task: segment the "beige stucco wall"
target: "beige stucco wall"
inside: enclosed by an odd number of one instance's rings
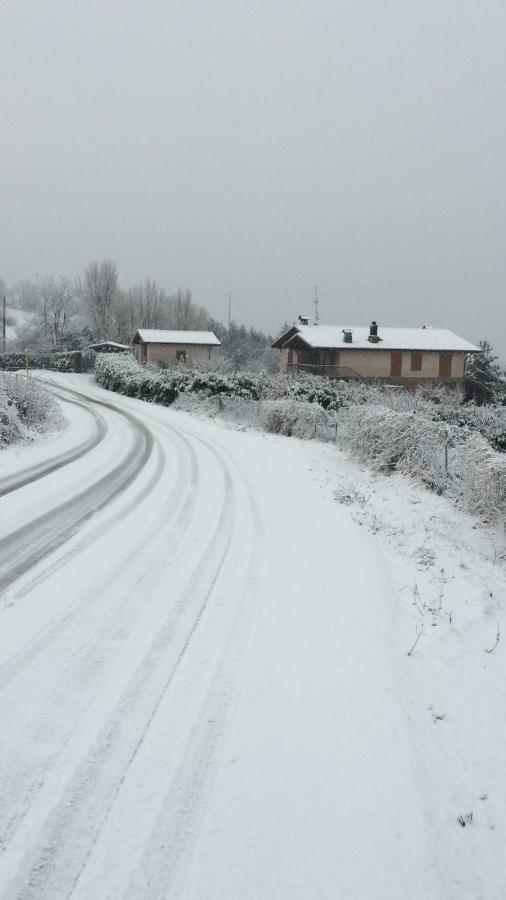
[[[402,362],[402,377],[418,380],[421,378],[439,378],[439,367],[440,353],[436,351],[426,351],[422,353],[422,367],[421,371],[411,371],[411,352],[404,352]],[[452,352],[451,367],[451,378],[464,378],[464,373],[466,353]]]
[[[439,378],[439,352],[428,351],[422,352],[421,357],[422,367],[420,371],[412,371],[411,366],[411,361],[412,353],[410,351],[402,353],[402,369],[401,373],[402,377],[409,378],[415,380],[422,378]]]
[[[280,371],[285,374],[288,370],[288,365],[289,351],[286,347],[280,350],[280,362],[279,360],[280,367]],[[295,351],[291,351],[293,352],[293,362],[297,362],[297,355]]]
[[[452,378],[458,378],[463,379],[465,372],[465,365],[467,357],[467,353],[452,353],[452,365],[451,372]]]
[[[145,345],[146,349],[146,362],[151,363],[155,363],[162,362],[175,365],[179,364],[177,358],[177,353],[181,351],[186,352],[186,366],[191,367],[200,362],[210,359],[213,351],[215,347],[207,345],[187,344],[178,344],[150,343]],[[137,358],[142,359],[140,351],[141,345],[135,345]]]
[[[364,377],[377,378],[386,377],[390,377],[390,352],[377,350],[372,351],[353,349],[341,349],[339,353],[339,365],[348,368]]]
[[[391,378],[391,351],[378,349],[371,350],[349,349],[340,349],[335,363],[341,367],[346,367],[364,378]],[[426,379],[439,379],[439,363],[440,353],[436,351],[422,351],[422,368],[418,371],[411,371],[411,351],[402,351],[402,365],[400,378],[411,380],[415,382]],[[464,375],[466,353],[452,352],[451,379],[463,379]],[[289,349],[283,348],[280,352],[280,368],[281,372],[291,371],[288,362]],[[293,364],[298,362],[298,354],[294,349],[293,354]],[[327,361],[334,362],[334,355],[332,359]]]

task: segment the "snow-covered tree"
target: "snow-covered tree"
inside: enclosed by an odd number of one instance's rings
[[[503,393],[505,388],[505,378],[504,373],[497,361],[498,357],[494,355],[492,345],[486,340],[480,340],[479,345],[482,352],[472,354],[467,364],[466,373],[468,376],[486,387],[491,391],[493,396]]]
[[[91,314],[95,336],[95,340],[103,340],[111,337],[110,330],[113,325],[113,311],[118,292],[118,274],[116,265],[112,260],[105,258],[100,263],[93,261],[87,267],[78,283],[79,295],[86,304]]]
[[[40,279],[39,288],[39,302],[38,317],[43,331],[53,347],[62,347],[67,335],[71,330],[73,317],[75,310],[75,295],[73,287],[70,281],[63,277],[56,279],[52,276]]]

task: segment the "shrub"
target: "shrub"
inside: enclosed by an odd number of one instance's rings
[[[260,412],[260,420],[263,427],[267,432],[302,438],[310,438],[321,435],[322,426],[326,428],[330,422],[330,418],[323,409],[312,403],[293,400],[280,400],[276,401],[262,401]]]
[[[133,397],[170,406],[177,396],[177,388],[174,379],[169,371],[156,368],[140,366],[132,357],[125,355],[109,355],[103,354],[98,356],[95,365],[95,374],[97,382],[104,388]]]
[[[79,351],[75,351],[48,353],[33,352],[29,351],[29,369],[46,369],[70,372],[80,371],[81,355]],[[0,354],[0,369],[25,369],[25,353],[22,351]]]
[[[463,507],[482,514],[487,509],[491,516],[503,515],[506,510],[504,482],[506,462],[506,407],[495,405],[483,407],[463,403],[459,395],[438,388],[414,393],[380,384],[325,379],[310,375],[294,376],[191,370],[179,368],[140,366],[132,357],[98,358],[96,365],[97,381],[109,389],[167,405],[177,397],[179,407],[212,415],[222,414],[226,419],[254,425],[272,433],[301,437],[336,438],[340,445],[377,469],[402,472],[418,479],[439,493],[448,492]]]
[[[0,372],[0,446],[4,447],[14,442],[33,436],[33,433],[61,427],[64,420],[59,408],[51,395],[40,383],[25,375],[5,374]]]

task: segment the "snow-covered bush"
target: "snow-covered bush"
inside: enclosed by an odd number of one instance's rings
[[[463,444],[453,453],[449,470],[448,489],[450,494],[466,509],[492,519],[496,519],[506,514],[506,454],[494,451],[486,440],[479,434],[471,434]]]
[[[80,371],[80,353],[76,351],[47,353],[33,352],[29,351],[28,355],[29,369],[48,369],[67,372],[71,372]],[[0,354],[0,369],[24,369],[26,364],[24,351],[17,351],[8,353]]]
[[[16,408],[8,394],[4,391],[2,382],[0,380],[0,449],[21,439],[22,435],[22,431]]]
[[[330,417],[323,409],[316,404],[302,401],[290,400],[269,400],[261,402],[260,421],[264,429],[269,432],[302,438],[310,438],[327,436],[331,424]]]
[[[169,406],[177,396],[177,389],[174,379],[169,371],[147,366],[140,366],[132,356],[120,354],[102,354],[97,357],[95,365],[95,374],[97,382],[104,388],[133,397]]]
[[[177,407],[260,428],[269,432],[306,438],[336,439],[338,444],[377,469],[402,472],[418,479],[439,493],[449,492],[465,509],[502,516],[506,510],[504,494],[504,473],[506,441],[506,406],[477,407],[473,404],[463,404],[460,395],[437,388],[415,393],[386,385],[325,379],[313,375],[293,376],[209,371],[139,365],[132,357],[100,357],[96,364],[97,381],[109,389],[167,405],[177,397]]]
[[[393,410],[388,408],[373,406],[369,407],[352,407],[344,412],[339,420],[338,439],[341,445],[369,463],[375,468],[383,470],[398,470],[418,478],[440,493],[445,489],[447,477],[449,448],[466,439],[463,431],[454,433],[446,423],[432,421],[418,411]]]
[[[37,381],[25,375],[5,374],[0,372],[0,446],[4,447],[14,442],[32,437],[34,432],[41,432],[62,427],[64,419],[58,406],[49,392]]]
[[[429,418],[432,410],[423,407],[413,412],[371,406],[367,407],[351,407],[340,414],[337,434],[340,445],[375,468],[382,470],[395,470],[417,478],[439,493],[449,493],[464,509],[494,518],[506,515],[506,455],[496,451],[478,430],[473,430],[465,421],[453,422]]]

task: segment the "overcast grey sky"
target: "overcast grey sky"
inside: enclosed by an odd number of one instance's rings
[[[472,341],[486,336],[506,360],[505,308],[506,4],[503,0],[272,0],[261,2],[173,0],[0,0],[1,88],[1,194],[0,273],[8,283],[37,273],[74,276],[92,259],[110,255],[117,263],[123,285],[154,276],[168,291],[184,285],[217,317],[226,319],[228,290],[232,290],[235,320],[273,331],[300,312],[311,311],[314,284],[322,291],[321,316],[323,323],[366,324],[372,317],[385,324],[416,325],[426,322],[453,329]]]

